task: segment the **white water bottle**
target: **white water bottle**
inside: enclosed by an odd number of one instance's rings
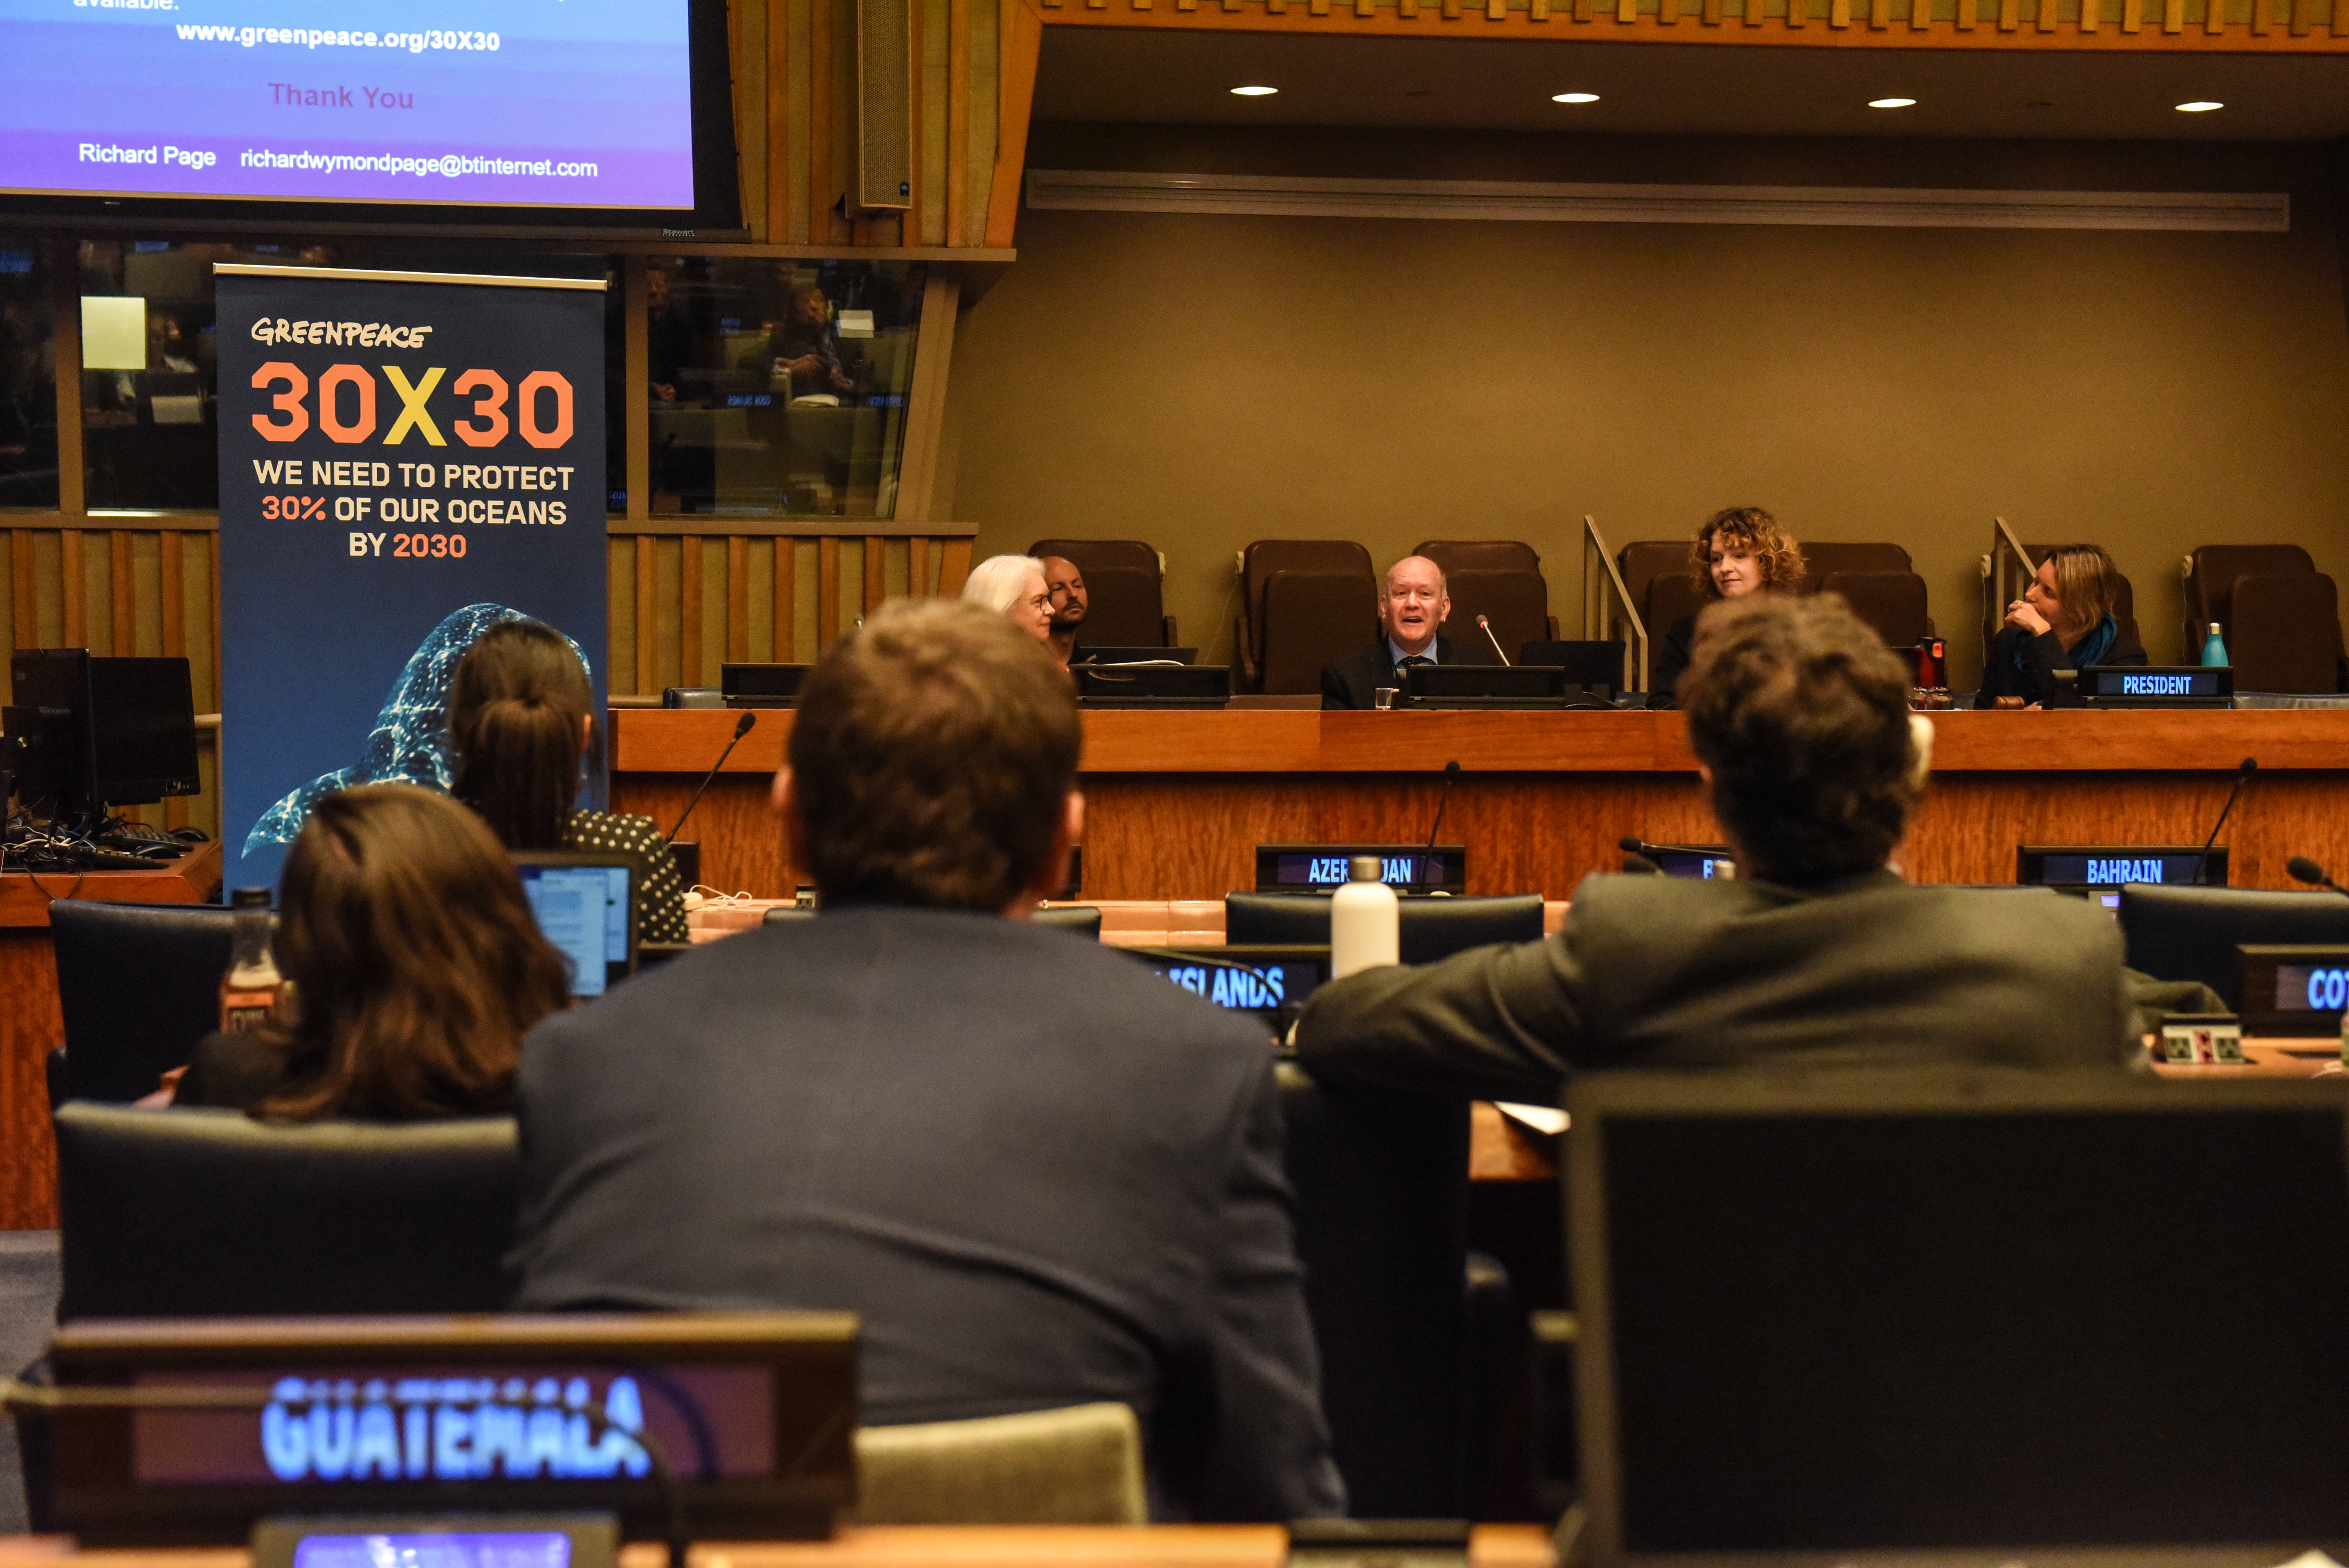
[[[1335,979],[1375,966],[1399,963],[1399,904],[1396,893],[1382,880],[1382,862],[1377,855],[1357,855],[1349,861],[1349,881],[1333,893],[1331,900],[1331,977]]]

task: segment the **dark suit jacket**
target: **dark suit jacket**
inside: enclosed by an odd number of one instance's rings
[[[1975,706],[1979,708],[1992,707],[1999,696],[2021,696],[2027,703],[2047,703],[2054,691],[2054,671],[2075,667],[2054,632],[2033,635],[2021,626],[2004,626],[1992,641],[1985,656],[1985,666]],[[2102,662],[2109,665],[2146,665],[2148,661],[2145,649],[2123,631]],[[2014,655],[2018,645],[2023,648],[2026,668],[2017,668]]]
[[[1886,871],[1812,891],[1753,882],[1597,875],[1579,884],[1563,933],[1538,943],[1474,949],[1431,966],[1375,968],[1321,987],[1308,1005],[1296,1033],[1299,1062],[1316,1078],[1556,1104],[1566,1071],[1602,1067],[1716,1068],[1781,1062],[1850,1067],[1952,1062],[2040,1068],[2119,1066],[2134,1060],[2117,926],[2099,907],[2045,890],[1977,890],[1910,886]]]
[[[862,1315],[862,1413],[869,1425],[954,1419],[1112,1399],[1130,1404],[1142,1419],[1154,1493],[1172,1516],[1271,1520],[1343,1511],[1319,1402],[1317,1361],[1293,1243],[1272,1052],[1262,1031],[1173,987],[1121,954],[1030,923],[966,913],[859,906],[753,931],[693,953],[536,1028],[526,1041],[517,1099],[526,1171],[515,1262],[523,1309],[848,1309]]]
[[[1322,707],[1326,709],[1372,709],[1377,687],[1399,686],[1387,638],[1383,632],[1377,642],[1324,666],[1321,675]],[[1452,638],[1439,632],[1433,647],[1437,663],[1446,664],[1463,662],[1455,653]]]
[[[1694,638],[1695,615],[1683,616],[1666,630],[1652,649],[1650,672],[1648,708],[1669,709],[1677,707],[1677,684],[1689,664]]]

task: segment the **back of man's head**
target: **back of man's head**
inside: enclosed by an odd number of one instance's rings
[[[1002,912],[1041,875],[1076,775],[1082,734],[1070,683],[1045,648],[999,614],[959,601],[906,600],[886,604],[823,659],[803,686],[789,746],[794,799],[804,832],[806,865],[827,905],[870,903]]]
[[[1756,594],[1717,603],[1700,615],[1690,666],[1679,686],[1691,748],[1712,772],[1714,812],[1735,842],[1749,875],[1801,886],[1853,875],[1881,866],[1898,843],[1920,790],[1909,721],[1909,682],[1900,663],[1837,597]]]

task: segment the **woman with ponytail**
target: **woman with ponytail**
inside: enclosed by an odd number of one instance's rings
[[[473,643],[456,668],[449,700],[450,746],[455,760],[453,793],[480,815],[509,850],[569,849],[626,852],[637,860],[641,940],[669,943],[688,941],[680,878],[656,824],[648,818],[574,810],[585,760],[595,745],[592,687],[579,657],[564,636],[539,622],[514,621],[495,625]]]

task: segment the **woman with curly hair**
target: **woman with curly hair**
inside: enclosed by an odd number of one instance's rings
[[[1802,549],[1769,512],[1757,507],[1740,507],[1719,511],[1702,526],[1691,545],[1691,572],[1707,603],[1737,599],[1759,591],[1796,592],[1806,572]],[[1652,709],[1674,707],[1676,684],[1689,662],[1697,615],[1692,614],[1679,620],[1663,634],[1651,662],[1649,707]]]

